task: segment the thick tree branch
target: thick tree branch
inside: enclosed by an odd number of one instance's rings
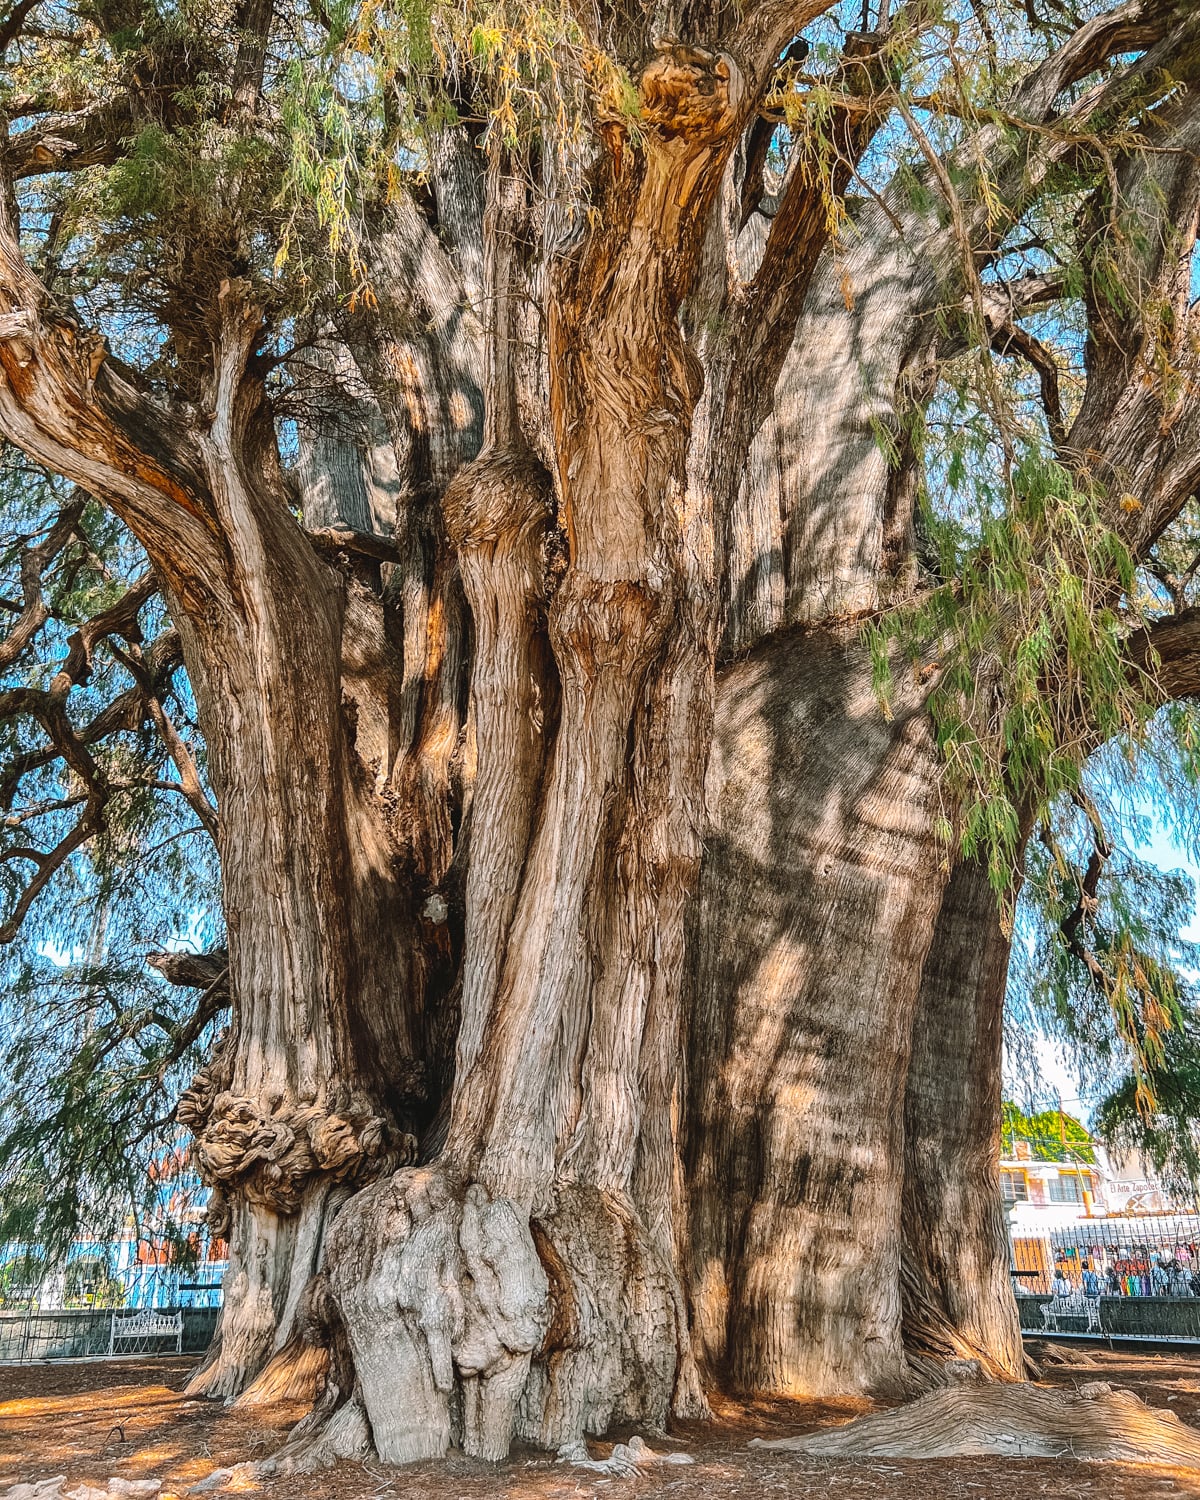
[[[847,35],[837,78],[848,96],[865,106],[861,111],[834,108],[826,127],[830,144],[816,147],[802,139],[792,157],[779,204],[771,220],[763,256],[746,293],[741,320],[742,330],[735,356],[758,386],[765,386],[761,364],[767,344],[781,341],[784,348],[800,312],[820,256],[829,240],[829,200],[841,195],[888,111],[873,98],[884,75],[886,39],[880,35],[851,33]],[[832,150],[833,157],[828,179],[814,151]]]
[[[269,38],[275,15],[274,0],[240,0],[236,13],[236,24],[239,35],[238,49],[233,71],[230,101],[233,113],[243,119],[250,119],[259,108]]]
[[[114,97],[105,97],[78,110],[41,112],[25,127],[9,135],[0,148],[0,167],[13,183],[46,174],[80,171],[93,166],[111,165],[126,153],[128,139],[135,131],[145,109],[146,100],[119,94]]]
[[[98,643],[114,635],[136,643],[142,638],[137,618],[145,604],[159,593],[158,582],[152,573],[148,572],[134,582],[116,602],[87,621],[70,637],[68,655],[58,672],[64,676],[64,688],[69,688],[86,682],[91,673],[93,654]]]
[[[170,984],[202,991],[192,1012],[182,1024],[169,1017],[155,1018],[171,1040],[171,1053],[160,1065],[160,1075],[199,1041],[207,1027],[232,1004],[227,953],[223,948],[208,953],[162,952],[149,955],[147,960]]]
[[[1187,21],[1193,10],[1186,0],[1127,0],[1109,10],[1089,19],[1070,36],[1018,87],[1011,104],[1012,113],[1030,120],[1049,120],[1063,92],[1114,58],[1149,51],[1168,37],[1173,27]]]
[[[1161,79],[1170,76],[1185,82],[1194,74],[1200,18],[1184,0],[1130,0],[1088,20],[1020,83],[1000,111],[980,110],[976,125],[945,160],[937,156],[912,114],[910,103],[896,100],[925,159],[927,169],[952,218],[948,229],[933,225],[923,211],[914,221],[903,188],[892,207],[907,224],[906,233],[916,253],[947,258],[929,289],[943,308],[953,266],[961,266],[959,280],[980,325],[996,294],[977,279],[981,268],[1003,256],[1006,238],[1043,189],[1053,168],[1083,150],[1110,160],[1104,140],[1093,132],[1095,120],[1106,116],[1108,132],[1121,120],[1133,131],[1144,124],[1143,115],[1161,97]],[[1129,53],[1141,53],[1060,109],[1064,93],[1105,65]],[[1044,283],[1039,276],[1021,293],[1029,306],[1052,297],[1054,282]],[[987,162],[988,192],[975,194],[960,184],[977,174],[979,162]],[[924,306],[915,316],[933,312],[935,306]]]
[[[17,0],[17,3],[10,7],[0,19],[0,57],[5,52],[10,44],[20,35],[25,21],[41,0]]]
[[[307,533],[316,549],[324,556],[336,555],[341,552],[347,552],[381,562],[397,563],[403,560],[396,542],[390,538],[379,534],[359,531],[347,525],[340,524],[333,526],[316,528]]]
[[[125,652],[110,642],[110,648],[134,678],[142,692],[147,710],[179,775],[178,789],[191,807],[214,842],[218,839],[218,822],[217,813],[204,788],[193,756],[172,722],[155,690],[152,675],[138,645],[133,642]]]
[[[1065,274],[1058,271],[1033,273],[1010,280],[989,281],[982,284],[982,300],[985,313],[990,321],[999,324],[1010,321],[1053,304],[1061,299],[1066,289],[1067,283]]]
[[[1010,320],[990,328],[991,346],[996,353],[1004,357],[1018,355],[1029,363],[1039,378],[1042,405],[1045,412],[1049,434],[1054,448],[1061,451],[1065,443],[1067,432],[1064,417],[1059,382],[1059,368],[1053,352],[1043,343],[1021,326]]]
[[[77,731],[80,742],[92,748],[112,734],[136,730],[145,722],[147,715],[146,699],[140,687],[135,686],[118,695]],[[44,747],[15,756],[5,764],[0,775],[0,808],[10,809],[24,777],[52,763],[60,754],[58,747],[52,742]],[[177,632],[168,629],[145,652],[150,667],[156,695],[160,697],[167,691],[170,677],[182,664],[181,644]]]
[[[1066,442],[1075,466],[1102,490],[1104,519],[1130,544],[1135,556],[1143,557],[1200,484],[1200,316],[1191,305],[1192,260],[1200,227],[1200,18],[1197,14],[1188,88],[1155,113],[1151,144],[1164,150],[1127,152],[1116,162],[1112,181],[1097,192],[1081,226],[1082,250],[1089,274],[1086,296],[1088,318],[1087,383],[1082,406]]]
[[[211,596],[207,581],[222,565],[205,471],[194,433],[176,414],[143,393],[109,360],[103,340],[50,313],[50,298],[22,257],[6,194],[0,190],[0,432],[41,465],[68,478],[107,504],[127,523],[171,581],[176,593],[203,607]]]
[[[1130,655],[1135,667],[1144,672],[1155,682],[1164,701],[1185,698],[1200,697],[1200,608],[1192,607],[1157,621],[1135,634],[1130,641]]]
[[[21,851],[11,850],[5,852],[4,858],[28,858],[36,864],[36,872],[21,893],[7,921],[0,923],[0,944],[6,944],[14,940],[35,901],[53,877],[75,851],[82,847],[100,828],[101,802],[90,796],[85,812],[74,826],[54,848],[45,853],[31,849]]]
[[[223,948],[208,952],[196,953],[184,950],[152,953],[147,958],[147,962],[161,974],[171,985],[208,991],[228,977],[228,954]]]
[[[60,511],[48,533],[40,543],[26,547],[22,553],[20,567],[22,595],[19,618],[0,642],[0,672],[9,669],[30,645],[50,616],[51,610],[43,595],[43,573],[73,536],[86,504],[86,496],[76,494]]]

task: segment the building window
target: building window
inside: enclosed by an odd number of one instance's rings
[[[1061,1174],[1049,1181],[1049,1194],[1051,1203],[1082,1203],[1084,1186],[1078,1174]]]
[[[1029,1200],[1029,1190],[1026,1176],[1022,1171],[1001,1171],[1000,1177],[1003,1202],[1010,1204],[1018,1202],[1025,1202]]]

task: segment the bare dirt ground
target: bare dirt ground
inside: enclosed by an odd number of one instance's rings
[[[564,1465],[534,1452],[517,1453],[505,1466],[490,1466],[454,1456],[444,1464],[399,1469],[347,1464],[312,1476],[240,1481],[235,1492],[261,1500],[636,1500],[772,1500],[1045,1500],[1152,1500],[1200,1496],[1200,1470],[1017,1459],[851,1462],[747,1449],[749,1437],[782,1437],[844,1421],[867,1408],[864,1402],[721,1403],[714,1424],[684,1426],[654,1447],[690,1453],[693,1465],[656,1467],[629,1478],[608,1476]],[[214,1469],[267,1456],[301,1413],[284,1407],[248,1415],[180,1395],[193,1361],[173,1358],[0,1368],[0,1485],[66,1473],[71,1483],[120,1478],[161,1478],[165,1494],[178,1495]],[[1099,1378],[1135,1391],[1147,1404],[1175,1411],[1183,1421],[1200,1426],[1200,1356],[1115,1353],[1092,1349],[1092,1367],[1047,1367],[1046,1383],[1068,1387]],[[595,1457],[605,1457],[610,1445],[595,1444]]]

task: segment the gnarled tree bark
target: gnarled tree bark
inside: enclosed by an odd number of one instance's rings
[[[927,699],[938,665],[900,667],[888,718],[857,630],[864,617],[922,590],[915,533],[918,460],[907,419],[930,400],[940,359],[978,341],[1029,350],[1009,325],[1051,286],[980,287],[1032,194],[1131,80],[1119,69],[1065,104],[1065,91],[1131,48],[1149,48],[1135,72],[1195,56],[1195,15],[1168,0],[1133,0],[1087,22],[1007,102],[1030,138],[987,115],[968,123],[950,168],[928,153],[919,194],[900,181],[854,211],[853,231],[832,247],[826,194],[843,190],[891,102],[889,71],[928,8],[900,6],[891,37],[852,34],[830,82],[831,179],[813,136],[772,193],[761,171],[775,125],[768,87],[821,0],[681,7],[682,40],[654,37],[636,7],[613,7],[595,38],[637,88],[637,120],[602,100],[574,205],[538,202],[499,140],[477,154],[463,124],[432,140],[423,193],[363,212],[378,291],[327,314],[315,366],[356,394],[351,432],[309,431],[289,488],[264,391],[261,317],[237,282],[201,310],[203,389],[175,405],[152,398],[49,305],[0,206],[0,431],[111,507],[145,545],[177,623],[199,708],[219,810],[232,1022],[228,1039],[180,1105],[235,1246],[219,1338],[193,1389],[256,1399],[326,1386],[287,1463],[367,1449],[393,1462],[441,1455],[450,1443],[498,1459],[517,1435],[577,1456],[587,1433],[704,1410],[698,1368],[754,1393],[898,1390],[919,1362],[971,1355],[1000,1375],[1017,1368],[991,1174],[1003,944],[978,877],[938,840],[944,785]],[[1170,151],[1120,156],[1116,189],[1161,231],[1117,257],[1160,320],[1120,319],[1092,295],[1088,397],[1059,458],[1103,490],[1103,519],[1137,552],[1200,482],[1200,430],[1156,368],[1193,371],[1196,327],[1185,292],[1196,219],[1193,107],[1180,95],[1154,112]],[[242,41],[231,109],[250,109],[271,18],[258,6]],[[971,162],[988,158],[992,188],[972,186]]]

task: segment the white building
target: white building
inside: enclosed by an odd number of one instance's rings
[[[1001,1190],[1011,1241],[1014,1277],[1020,1290],[1046,1292],[1055,1269],[1062,1270],[1078,1285],[1086,1268],[1100,1274],[1107,1292],[1135,1296],[1168,1294],[1166,1268],[1200,1272],[1200,1220],[1195,1203],[1176,1203],[1140,1159],[1111,1160],[1099,1146],[1091,1148],[1096,1162],[1048,1162],[1035,1159],[1027,1141],[1015,1140],[1012,1155],[1000,1161]],[[1171,1291],[1186,1295],[1178,1275]]]

